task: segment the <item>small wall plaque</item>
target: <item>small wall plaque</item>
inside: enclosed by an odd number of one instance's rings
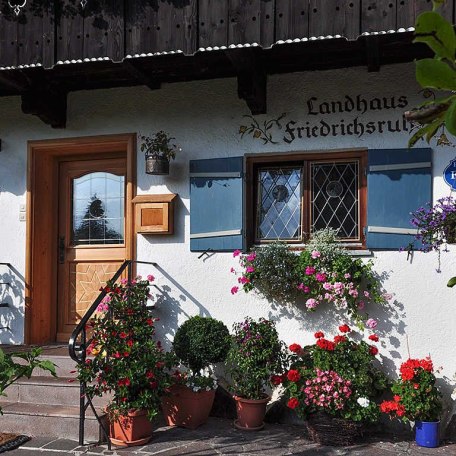
[[[163,195],[142,195],[136,196],[133,200],[135,207],[135,229],[136,233],[149,234],[173,234],[174,230],[174,201],[177,196],[176,194],[165,194]]]

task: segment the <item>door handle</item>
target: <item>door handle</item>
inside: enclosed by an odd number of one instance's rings
[[[63,264],[65,260],[65,247],[66,249],[65,242],[65,238],[66,237],[62,236],[60,237],[59,238],[58,249],[59,251],[58,255],[60,264]]]

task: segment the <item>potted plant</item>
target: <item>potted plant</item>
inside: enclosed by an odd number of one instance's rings
[[[91,341],[86,350],[89,357],[84,365],[78,366],[78,377],[81,382],[86,382],[88,398],[111,393],[111,399],[107,409],[110,428],[110,438],[114,444],[122,446],[140,445],[149,441],[153,433],[152,419],[158,414],[161,397],[171,383],[167,369],[172,367],[171,359],[163,352],[160,342],[154,339],[154,319],[146,308],[146,304],[149,294],[149,284],[154,278],[150,275],[145,281],[139,277],[130,282],[123,280],[119,283],[108,282],[105,288],[107,294],[98,308],[98,313],[91,322]]]
[[[435,385],[436,377],[435,379],[433,364],[430,358],[423,359],[409,359],[400,366],[400,378],[392,385],[391,390],[394,396],[392,401],[384,401],[380,406],[380,410],[384,413],[389,414],[391,418],[398,418],[404,421],[415,421],[416,443],[420,446],[434,448],[439,446],[439,430],[440,416],[442,409],[442,396]]]
[[[146,165],[146,173],[154,175],[169,175],[169,165],[170,159],[175,159],[176,151],[181,151],[181,148],[170,142],[176,138],[170,137],[165,131],[161,130],[152,136],[139,136],[142,141],[141,147],[141,151],[145,153]]]
[[[351,338],[351,328],[345,324],[339,327],[340,332],[332,340],[326,339],[322,331],[315,332],[316,343],[303,348],[297,344],[292,344],[289,348],[291,353],[289,358],[290,368],[283,376],[275,379],[275,383],[283,382],[288,399],[287,405],[306,421],[309,434],[313,441],[325,445],[345,446],[354,444],[355,440],[362,432],[366,424],[376,422],[380,415],[376,400],[387,387],[387,378],[372,364],[378,352],[377,347],[364,341],[357,342]],[[368,339],[373,342],[378,342],[378,336],[372,333]]]
[[[240,430],[258,430],[264,427],[264,418],[267,404],[270,398],[266,391],[267,386],[271,386],[271,376],[283,371],[284,353],[284,345],[279,339],[274,322],[261,318],[257,322],[248,316],[243,322],[234,324],[233,328],[232,345],[227,360],[227,368],[232,380],[237,410],[237,418],[234,425]]]
[[[217,382],[213,372],[213,364],[225,361],[230,345],[230,337],[228,329],[221,321],[207,317],[194,316],[182,324],[177,331],[173,343],[174,352],[177,358],[187,370],[183,372],[176,371],[174,378],[174,384],[171,388],[169,394],[162,398],[162,407],[163,413],[169,425],[178,426],[194,429],[207,421],[214,401]]]

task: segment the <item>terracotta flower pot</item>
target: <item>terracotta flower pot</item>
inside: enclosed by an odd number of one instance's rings
[[[235,422],[235,426],[239,429],[253,431],[262,429],[264,426],[264,419],[266,412],[266,406],[270,399],[268,395],[264,399],[256,400],[251,400],[236,396],[233,396],[236,402],[237,414],[238,418]]]
[[[207,391],[194,392],[188,387],[181,385],[173,385],[170,390],[170,394],[162,398],[162,408],[163,414],[169,426],[177,426],[191,429],[195,429],[207,421],[214,402],[215,394],[215,390]]]
[[[144,445],[152,438],[153,426],[150,420],[148,419],[146,410],[131,410],[127,416],[120,416],[110,422],[110,439],[113,444],[120,446],[127,446]]]

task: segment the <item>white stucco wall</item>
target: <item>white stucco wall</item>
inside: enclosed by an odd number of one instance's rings
[[[137,250],[139,260],[157,261],[167,274],[157,281],[166,294],[157,304],[160,336],[170,340],[179,324],[193,314],[209,315],[222,320],[229,326],[247,315],[254,317],[264,316],[276,320],[282,338],[287,342],[310,343],[315,330],[322,329],[330,334],[341,320],[322,307],[313,315],[295,307],[275,307],[251,294],[229,294],[235,280],[228,270],[236,264],[230,253],[217,253],[204,260],[189,251],[189,192],[188,163],[189,159],[234,156],[257,152],[279,152],[361,147],[372,148],[405,148],[409,133],[377,132],[359,137],[352,135],[299,139],[289,144],[280,139],[284,133],[273,136],[281,143],[264,145],[251,137],[239,138],[238,131],[248,111],[244,101],[237,99],[236,80],[230,79],[167,85],[155,92],[144,87],[73,93],[69,95],[67,129],[54,131],[35,117],[21,114],[19,97],[0,99],[0,137],[2,141],[0,172],[0,261],[9,261],[24,275],[26,223],[19,221],[19,208],[25,201],[27,140],[131,132],[152,133],[162,128],[175,136],[184,150],[172,165],[169,177],[145,175],[142,155],[138,155],[137,194],[174,192],[180,196],[176,209],[175,234],[167,237],[138,235]],[[388,371],[392,373],[407,356],[423,357],[431,353],[436,366],[443,366],[441,383],[448,397],[450,388],[448,379],[456,372],[455,290],[446,288],[447,279],[456,273],[456,249],[450,246],[450,252],[442,254],[441,273],[436,272],[438,255],[417,253],[409,263],[404,252],[374,252],[375,269],[385,275],[384,288],[395,296],[392,309],[380,309],[370,313],[381,321],[377,332],[382,338],[381,346],[382,360]],[[268,85],[268,116],[258,116],[259,121],[287,113],[286,121],[292,119],[303,125],[306,121],[315,122],[322,118],[329,123],[351,122],[357,115],[360,122],[400,119],[404,109],[385,109],[364,113],[308,116],[306,101],[313,96],[320,100],[343,101],[345,96],[361,95],[364,99],[407,96],[408,108],[424,99],[414,79],[413,63],[382,68],[380,73],[367,73],[365,68],[271,76]],[[0,329],[0,343],[21,343],[23,336],[23,301],[19,295],[14,300],[15,310],[0,310],[0,328],[8,320],[12,331]],[[443,169],[456,154],[453,147],[434,147],[433,162],[434,199],[449,195],[450,190],[441,177]],[[143,268],[140,273],[157,273]]]

